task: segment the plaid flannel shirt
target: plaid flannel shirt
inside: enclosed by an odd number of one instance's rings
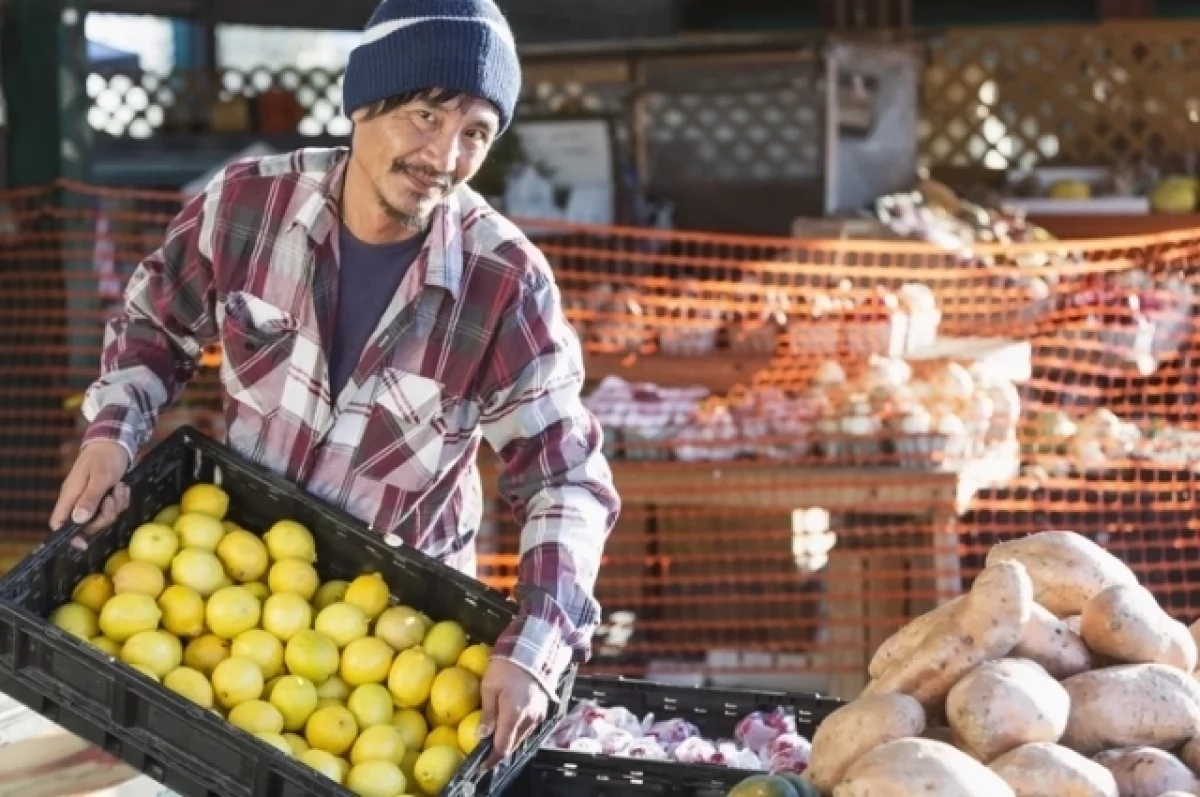
[[[437,208],[426,242],[375,331],[342,394],[331,397],[326,359],[336,315],[338,201],[348,155],[344,148],[304,150],[229,166],[170,223],[163,246],[140,265],[126,288],[124,311],[106,328],[100,378],[88,389],[82,411],[89,422],[84,445],[96,439],[117,440],[132,454],[150,438],[159,412],[177,398],[195,372],[203,346],[219,341],[224,348],[221,376],[228,441],[233,448],[368,523],[378,534],[396,534],[407,544],[474,576],[475,538],[484,506],[476,455],[483,437],[500,456],[500,491],[522,526],[517,594],[521,614],[496,643],[494,652],[533,673],[553,695],[556,680],[571,660],[585,660],[600,611],[592,593],[604,546],[620,509],[596,420],[581,404],[582,354],[544,256],[520,231],[464,186]]]

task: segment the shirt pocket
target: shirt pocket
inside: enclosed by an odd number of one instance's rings
[[[248,292],[238,291],[229,294],[225,302],[225,312],[221,330],[223,353],[220,375],[223,386],[229,396],[266,418],[280,405],[288,376],[289,365],[295,349],[299,326],[294,316]]]
[[[443,410],[443,392],[441,384],[434,380],[386,366],[379,372],[372,404],[369,410],[362,437],[353,457],[353,467],[356,475],[410,492],[421,491],[428,487],[440,472],[447,426]]]

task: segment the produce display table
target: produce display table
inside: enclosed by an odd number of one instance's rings
[[[1179,230],[1200,228],[1200,213],[1182,214],[1095,215],[1038,215],[1029,217],[1031,222],[1044,228],[1060,239],[1075,240],[1085,240],[1153,234]]]

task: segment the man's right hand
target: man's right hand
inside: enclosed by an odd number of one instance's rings
[[[69,520],[78,523],[87,523],[85,530],[89,534],[112,524],[120,513],[128,507],[130,496],[128,487],[120,481],[127,471],[130,458],[121,443],[105,440],[96,440],[83,447],[63,485],[49,524],[55,531]]]

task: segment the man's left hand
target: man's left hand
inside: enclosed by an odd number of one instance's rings
[[[484,766],[489,769],[514,752],[530,733],[548,714],[549,696],[534,676],[512,662],[499,658],[491,658],[481,685],[482,713],[479,733],[481,737],[493,735],[493,749]]]

